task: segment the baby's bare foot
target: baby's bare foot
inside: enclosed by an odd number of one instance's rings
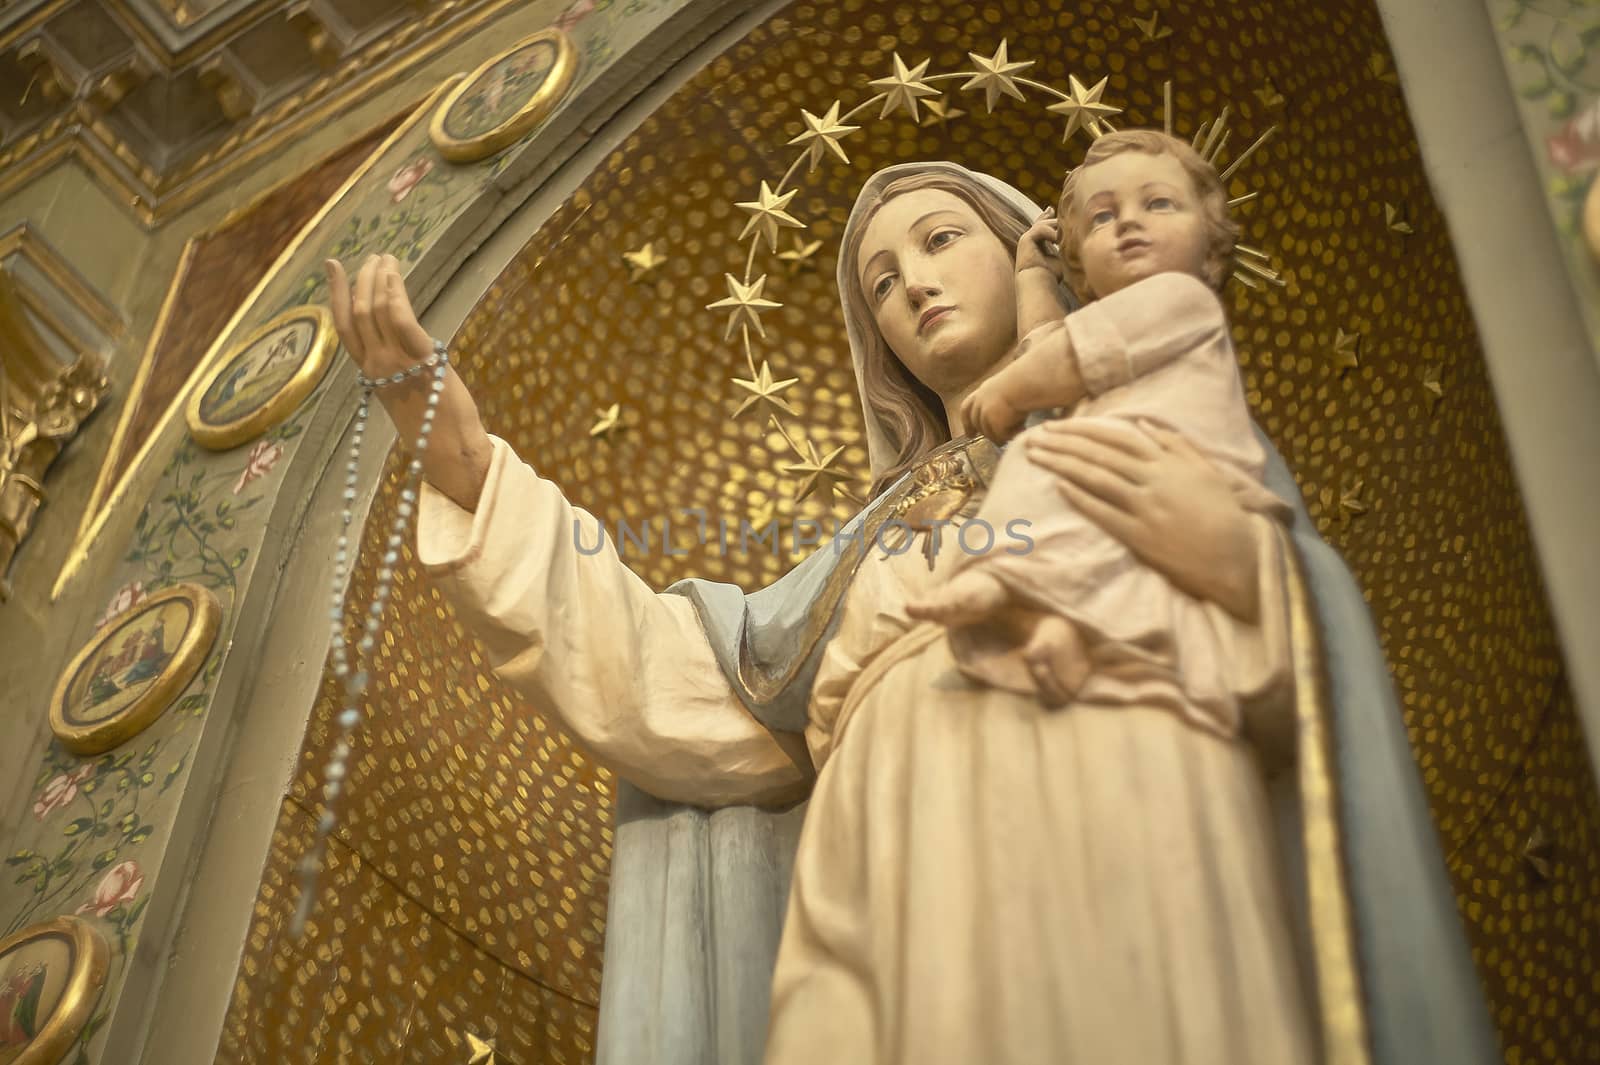
[[[970,570],[956,575],[946,584],[920,600],[908,603],[907,612],[913,619],[934,621],[949,626],[972,624],[986,619],[1008,603],[1010,598],[1007,588],[998,578],[977,570]]]
[[[1089,668],[1086,645],[1077,629],[1068,620],[1053,614],[1040,614],[1034,622],[1032,631],[1022,650],[1022,656],[1036,684],[1041,701],[1048,707],[1059,707],[1067,704],[1087,679]]]

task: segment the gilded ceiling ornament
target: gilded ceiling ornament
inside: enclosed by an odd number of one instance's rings
[[[599,418],[589,430],[589,435],[594,438],[606,438],[615,430],[619,428],[621,411],[619,403],[613,403],[608,407],[598,409]]]
[[[753,326],[758,334],[764,337],[765,332],[759,317],[761,312],[780,308],[783,304],[763,297],[763,290],[768,276],[763,274],[753,282],[743,283],[730,274],[725,274],[730,296],[707,305],[707,309],[717,310],[728,309],[730,313],[726,338],[730,338],[741,324],[747,327]]]
[[[819,239],[806,242],[795,236],[794,245],[790,250],[778,253],[778,259],[789,264],[791,271],[796,271],[805,266],[814,264],[816,254],[822,247],[823,242]]]
[[[1359,349],[1361,337],[1359,333],[1347,333],[1341,328],[1337,328],[1334,344],[1334,364],[1341,374],[1359,365]]]
[[[1160,13],[1156,10],[1147,20],[1133,17],[1132,21],[1141,32],[1146,41],[1155,41],[1163,39],[1171,35],[1173,31],[1171,27],[1158,26]]]
[[[464,1033],[470,1055],[466,1065],[495,1065],[495,1049],[492,1041],[485,1041],[469,1031]]]
[[[1406,218],[1402,208],[1387,202],[1384,203],[1385,223],[1388,229],[1399,234],[1408,235],[1413,233],[1413,228]]]
[[[825,152],[831,152],[842,162],[848,164],[850,160],[839,144],[840,139],[852,132],[859,130],[859,126],[841,124],[840,117],[841,104],[836,99],[821,118],[802,108],[802,117],[807,129],[787,143],[791,145],[802,145],[807,148],[808,173],[813,172],[821,161]]]
[[[1272,81],[1268,79],[1261,88],[1254,90],[1254,94],[1263,107],[1270,108],[1275,108],[1285,104],[1285,97],[1278,90]]]
[[[734,412],[734,417],[738,417],[753,405],[764,403],[794,417],[796,413],[782,397],[781,393],[798,382],[798,378],[774,380],[769,363],[764,360],[751,380],[735,378],[732,383],[744,389],[749,393]]]
[[[884,105],[879,117],[886,118],[900,108],[906,109],[915,121],[918,117],[918,98],[941,96],[940,91],[927,84],[923,79],[931,60],[925,60],[910,69],[896,52],[893,57],[894,71],[893,75],[871,81],[868,85],[884,95]]]
[[[934,125],[947,126],[950,121],[965,116],[966,112],[950,104],[944,97],[926,100],[925,105],[928,111],[928,115],[921,119],[921,125],[928,126]]]
[[[1086,88],[1075,75],[1069,75],[1069,98],[1047,106],[1048,111],[1065,116],[1067,121],[1062,140],[1065,144],[1078,129],[1085,129],[1094,137],[1101,135],[1103,128],[1100,119],[1121,113],[1122,109],[1102,102],[1101,97],[1109,78],[1103,78],[1091,88]]]
[[[980,88],[984,89],[987,111],[992,112],[1002,93],[1021,101],[1026,99],[1018,85],[1016,75],[1034,65],[1034,61],[1013,62],[1008,59],[1008,41],[1002,40],[995,54],[990,57],[982,57],[975,53],[968,54],[979,70],[961,87],[964,92]]]
[[[806,228],[804,224],[787,212],[786,208],[798,191],[793,189],[781,195],[772,191],[767,182],[762,180],[757,200],[736,203],[737,207],[751,215],[738,239],[743,240],[753,232],[758,232],[765,237],[771,251],[776,251],[779,228]]]
[[[622,257],[631,269],[630,281],[638,282],[665,262],[667,258],[656,250],[655,244],[652,240],[637,250],[623,253]]]

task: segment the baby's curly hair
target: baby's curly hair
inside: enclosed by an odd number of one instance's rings
[[[1210,245],[1204,270],[1204,280],[1219,292],[1230,275],[1230,262],[1240,230],[1228,214],[1226,194],[1216,169],[1199,155],[1190,144],[1158,130],[1131,129],[1102,135],[1091,145],[1081,165],[1067,174],[1057,210],[1062,238],[1061,251],[1067,282],[1078,299],[1086,302],[1096,297],[1089,291],[1081,255],[1082,233],[1075,198],[1079,176],[1086,167],[1127,151],[1139,151],[1154,155],[1169,154],[1178,159],[1197,191],[1210,237]]]

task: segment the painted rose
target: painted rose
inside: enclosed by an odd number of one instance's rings
[[[47,783],[36,800],[33,808],[36,818],[41,821],[47,816],[56,810],[66,806],[76,797],[78,786],[95,773],[95,763],[85,763],[70,773],[57,775]]]
[[[96,622],[97,626],[103,625],[142,602],[148,595],[141,580],[134,580],[118,589],[110,599],[101,618]]]
[[[261,440],[252,447],[240,476],[233,489],[235,495],[239,494],[249,484],[270,472],[283,455],[283,449],[278,443]]]
[[[126,860],[112,867],[108,870],[96,889],[94,899],[78,908],[77,913],[93,912],[96,916],[105,917],[119,905],[132,902],[142,889],[144,878],[142,871],[136,861]]]
[[[399,169],[388,182],[387,188],[391,196],[391,203],[398,203],[404,200],[410,193],[427,175],[433,169],[433,161],[424,157],[418,157]]]
[[[597,8],[595,0],[576,0],[556,19],[556,25],[565,31],[570,31]]]
[[[1547,153],[1551,164],[1567,174],[1592,170],[1600,165],[1600,100],[1596,100],[1577,114],[1564,125],[1559,133],[1546,138]]]

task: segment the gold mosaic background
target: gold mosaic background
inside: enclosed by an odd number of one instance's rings
[[[705,304],[723,296],[722,272],[742,270],[738,202],[786,168],[802,105],[819,113],[837,96],[849,107],[890,67],[892,51],[950,72],[1009,37],[1013,58],[1039,60],[1030,75],[1052,84],[1111,76],[1107,96],[1140,124],[1159,124],[1161,81],[1175,80],[1180,134],[1231,102],[1238,148],[1271,122],[1283,131],[1234,181],[1261,196],[1240,212],[1250,243],[1270,249],[1289,285],[1276,293],[1233,292],[1235,333],[1255,411],[1297,473],[1314,517],[1359,575],[1381,629],[1481,972],[1512,1063],[1599,1061],[1600,814],[1489,385],[1443,221],[1431,198],[1376,13],[1368,0],[1289,0],[1269,5],[1163,4],[1170,36],[1148,41],[1131,19],[1150,17],[1152,3],[838,3],[792,5],[698,75],[602,165],[488,291],[452,345],[492,427],[579,503],[608,520],[672,517],[688,505],[730,517],[793,513],[780,442],[752,416],[730,422],[743,360]],[[466,1061],[462,1030],[497,1039],[500,1062],[579,1062],[592,1056],[610,843],[610,783],[537,708],[524,706],[485,671],[475,646],[406,555],[377,663],[373,721],[356,740],[351,787],[313,935],[297,944],[283,932],[294,904],[291,868],[313,829],[335,705],[327,678],[279,828],[220,1054],[228,1062],[303,1062],[337,1060]],[[822,449],[842,443],[865,488],[865,455],[832,278],[834,247],[855,190],[872,170],[902,160],[945,157],[1006,178],[1048,203],[1068,162],[1054,115],[1004,99],[992,118],[917,125],[898,115],[845,140],[854,162],[817,172],[790,207],[826,244],[815,266],[790,273],[768,258],[771,340],[760,348],[779,376],[798,376],[800,419]],[[683,539],[688,556],[632,559],[656,588],[688,573],[759,587],[794,560],[716,555]],[[393,463],[369,525],[352,598],[365,603],[396,489]],[[620,254],[652,239],[669,260],[635,283]],[[623,430],[596,442],[587,429],[610,403],[621,403]],[[1336,330],[1359,334],[1358,366],[1342,372],[1334,353]],[[1523,853],[1536,830],[1550,841],[1548,880]],[[1386,225],[1385,201],[1403,209],[1410,235]],[[981,98],[957,93],[956,106],[981,110]]]

